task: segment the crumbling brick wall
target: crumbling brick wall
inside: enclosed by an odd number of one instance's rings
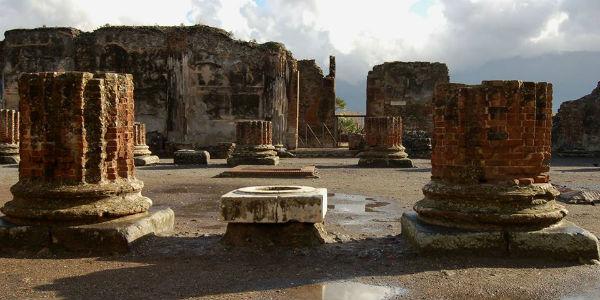
[[[335,59],[332,55],[330,58],[330,67],[329,74],[325,76],[320,67],[316,64],[315,60],[302,60],[298,61],[298,67],[300,79],[299,96],[299,134],[302,140],[307,143],[302,146],[319,146],[315,140],[311,139],[312,135],[306,136],[309,131],[306,127],[308,124],[318,136],[321,142],[331,146],[332,142],[331,137],[327,135],[323,136],[324,129],[322,128],[324,124],[333,133],[335,125]]]
[[[376,66],[368,73],[367,82],[367,116],[402,116],[404,131],[423,130],[430,134],[432,129],[431,118],[431,101],[434,89],[437,84],[449,82],[448,67],[442,63],[418,62],[388,62]]]
[[[553,151],[560,156],[600,156],[600,122],[597,120],[600,115],[600,81],[597,87],[589,94],[577,100],[563,102],[554,118],[554,124],[552,133],[553,147]]]
[[[136,89],[136,120],[146,124],[148,133],[148,144],[155,151],[160,153],[171,145],[207,145],[233,141],[235,137],[235,120],[260,119],[273,121],[273,142],[286,144],[288,125],[294,126],[295,122],[287,123],[289,97],[294,96],[293,75],[297,69],[296,62],[283,45],[276,43],[259,44],[234,40],[226,31],[206,26],[155,27],[104,27],[92,32],[83,32],[70,28],[41,28],[26,30],[10,30],[5,33],[6,38],[3,42],[4,61],[0,67],[4,81],[4,96],[6,107],[14,108],[18,107],[17,78],[23,72],[57,71],[72,70],[132,73]]]
[[[465,183],[504,182],[518,180],[522,183],[547,182],[551,152],[552,100],[552,85],[544,82],[539,83],[515,81],[484,81],[481,85],[443,84],[437,86],[433,102],[434,128],[432,164],[432,179],[441,179],[452,182]]]
[[[75,183],[97,183],[108,180],[127,179],[134,177],[133,144],[134,105],[132,76],[128,74],[103,73],[95,74],[82,72],[24,74],[21,78],[19,84],[21,123],[21,159],[19,170],[20,180],[59,181]]]

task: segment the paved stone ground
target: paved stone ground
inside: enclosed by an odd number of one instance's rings
[[[279,299],[317,299],[324,294],[322,286],[332,282],[349,281],[404,289],[403,298],[462,299],[466,298],[555,299],[581,296],[596,300],[600,295],[600,266],[582,265],[531,259],[516,259],[492,257],[421,256],[414,252],[399,235],[401,213],[409,210],[422,195],[420,189],[429,179],[431,167],[428,160],[414,160],[417,169],[361,169],[356,167],[358,159],[335,158],[321,159],[282,159],[281,166],[299,166],[316,163],[321,179],[213,178],[226,168],[224,160],[213,160],[208,168],[175,166],[163,159],[159,165],[138,168],[138,177],[146,183],[144,194],[154,200],[155,205],[168,205],[174,209],[176,216],[175,233],[171,236],[149,238],[140,242],[131,254],[97,258],[57,257],[45,251],[36,254],[24,253],[0,256],[0,299],[31,298],[106,299],[127,298],[140,298]],[[244,185],[292,184],[325,187],[334,195],[325,226],[337,242],[314,249],[230,249],[217,243],[226,226],[218,220],[219,195]],[[594,167],[592,159],[562,159],[553,161],[551,176],[553,183],[573,188],[600,188],[600,168]],[[600,208],[587,205],[567,205],[570,212],[568,219],[600,235]],[[0,166],[0,205],[11,199],[9,187],[17,181],[17,169],[13,166]]]

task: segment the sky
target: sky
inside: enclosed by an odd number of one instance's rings
[[[600,79],[600,0],[254,0],[5,0],[0,0],[0,34],[9,29],[45,26],[69,26],[89,31],[106,24],[117,25],[185,25],[202,24],[219,27],[231,32],[236,38],[261,42],[276,41],[284,43],[297,59],[314,59],[327,72],[329,55],[335,55],[337,66],[337,94],[347,100],[350,110],[361,112],[365,110],[366,75],[374,65],[389,61],[438,61],[448,64],[451,82],[473,83],[494,79],[514,79],[552,82],[554,86],[554,105],[555,111],[562,101],[576,99],[591,92]]]

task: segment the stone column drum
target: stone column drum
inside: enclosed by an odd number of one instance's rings
[[[113,240],[121,249],[138,236],[172,228],[173,212],[169,209],[158,211],[149,211],[153,201],[141,194],[143,183],[135,177],[133,155],[134,101],[132,76],[127,74],[66,72],[62,73],[35,73],[22,75],[19,82],[21,122],[21,138],[19,180],[11,189],[14,198],[1,208],[5,220],[16,225],[37,225],[50,232],[52,243],[60,243],[62,232],[71,241],[78,235],[85,235],[86,230],[94,231],[94,227],[75,228],[84,225],[103,223],[98,232],[82,237],[80,241],[94,240],[87,245],[101,247]],[[115,220],[119,221],[112,226],[104,223]],[[1,226],[0,230],[11,230]],[[135,223],[132,228],[127,227]]]
[[[253,120],[251,121],[242,121],[236,122],[236,147],[231,157],[227,159],[228,166],[247,165],[276,165],[280,162],[272,142],[272,126],[270,121]]]
[[[19,112],[14,110],[6,109],[0,109],[0,164],[19,164]]]
[[[413,167],[413,163],[408,157],[402,144],[402,121],[401,117],[365,117],[366,146],[365,150],[359,154],[359,161],[357,165],[367,167],[391,167],[408,168]]]
[[[134,147],[133,153],[134,157],[134,162],[135,166],[143,166],[148,165],[155,164],[159,162],[159,157],[151,154],[152,153],[146,143],[146,127],[144,123],[135,122],[133,131]]]
[[[598,257],[597,239],[590,233],[564,220],[567,210],[555,201],[559,193],[549,182],[548,172],[551,154],[552,102],[552,85],[544,82],[498,81],[483,81],[481,85],[443,84],[436,86],[433,102],[434,127],[431,181],[423,188],[424,198],[414,205],[415,213],[404,214],[402,218],[402,234],[410,239],[420,250],[478,250],[506,252],[511,255],[548,255],[565,259],[589,258],[593,259]]]

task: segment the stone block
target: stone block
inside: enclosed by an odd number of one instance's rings
[[[135,166],[144,166],[156,164],[160,162],[160,158],[158,156],[154,155],[150,155],[146,156],[134,156],[134,162]]]
[[[324,220],[327,209],[327,190],[324,188],[316,188],[304,186],[255,186],[242,188],[229,192],[221,197],[221,212],[223,220],[230,223],[284,223],[291,222],[320,223]]]
[[[479,253],[520,257],[546,257],[561,260],[590,260],[599,258],[598,241],[594,235],[570,222],[564,220],[557,224],[540,230],[527,231],[509,230],[501,230],[479,231],[453,228],[428,224],[419,220],[415,212],[403,213],[401,220],[402,236],[406,239],[421,252],[442,253]]]
[[[100,254],[123,253],[127,252],[135,241],[145,236],[172,231],[174,224],[174,212],[169,208],[153,207],[148,212],[119,218],[99,223],[73,226],[46,225],[32,226],[21,226],[10,223],[0,217],[0,250],[5,251],[28,250],[37,250],[45,248],[73,253],[92,254]]]
[[[207,151],[185,150],[179,150],[174,153],[174,163],[181,165],[207,165],[210,160],[210,155]]]

